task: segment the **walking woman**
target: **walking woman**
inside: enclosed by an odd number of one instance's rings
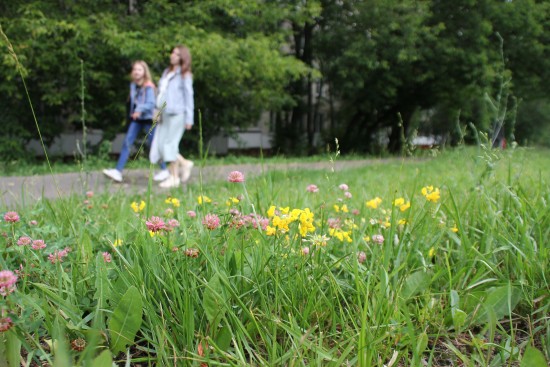
[[[103,170],[104,174],[116,182],[122,182],[123,178],[122,173],[130,154],[130,151],[139,133],[143,130],[147,135],[147,139],[150,146],[153,135],[152,127],[153,119],[153,113],[155,105],[155,89],[148,66],[143,60],[133,62],[131,75],[132,79],[130,86],[129,100],[130,104],[129,112],[130,123],[125,137],[123,143],[120,155],[115,169],[107,169]],[[169,175],[165,164],[161,163],[161,171],[155,175],[155,180],[160,181],[166,179]]]
[[[161,110],[161,120],[156,129],[155,135],[151,150],[150,158],[153,163],[164,162],[169,163],[168,170],[170,174],[168,178],[160,183],[160,187],[165,188],[177,187],[189,179],[193,165],[192,161],[184,159],[179,153],[179,144],[185,130],[191,129],[194,123],[194,100],[193,83],[191,69],[191,54],[187,47],[178,44],[171,52],[169,67],[165,69],[159,82],[159,94],[157,98],[157,109]]]

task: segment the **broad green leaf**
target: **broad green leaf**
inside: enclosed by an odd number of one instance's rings
[[[5,333],[6,335],[6,347],[8,366],[20,366],[21,350],[21,342],[18,337],[16,333],[12,329]]]
[[[219,330],[216,339],[216,344],[219,349],[226,352],[230,345],[232,337],[230,330],[227,326],[225,326]]]
[[[459,309],[453,309],[452,312],[453,323],[456,330],[460,329],[465,323],[465,322],[467,318],[467,314],[463,311]]]
[[[517,288],[507,285],[495,289],[490,292],[481,307],[477,315],[475,316],[474,323],[484,323],[488,321],[489,316],[495,316],[497,321],[501,319],[512,312],[520,300],[521,298],[521,291]]]
[[[54,356],[53,367],[66,367],[72,365],[71,360],[71,356],[69,350],[69,346],[67,341],[65,337],[65,328],[61,324],[61,317],[57,316],[55,323],[54,339],[52,341],[51,351],[52,349]]]
[[[424,331],[423,333],[422,333],[418,336],[416,348],[416,353],[417,355],[421,355],[426,349],[429,341],[428,336]]]
[[[7,358],[6,347],[6,340],[5,333],[1,333],[0,336],[0,367],[9,367]]]
[[[216,319],[220,319],[225,313],[225,304],[227,299],[226,294],[224,291],[223,285],[220,281],[220,277],[217,272],[209,281],[206,286],[203,296],[203,306],[207,317],[209,322],[212,323]],[[216,327],[216,325],[211,325],[212,329]]]
[[[112,367],[113,363],[111,353],[109,350],[104,350],[101,354],[92,361],[91,367]]]
[[[409,275],[405,282],[401,292],[401,297],[406,300],[412,297],[420,292],[424,290],[429,286],[430,276],[426,272],[422,271],[418,271],[410,275]]]
[[[460,298],[458,294],[455,290],[451,290],[450,294],[451,302],[451,313],[454,326],[456,330],[460,329],[464,324],[467,318],[467,314],[459,308]]]
[[[131,286],[121,299],[118,305],[114,311],[109,321],[109,328],[111,340],[111,349],[114,354],[125,351],[126,346],[133,342],[136,334],[140,327],[142,322],[142,311],[143,311],[141,295],[136,287]]]
[[[547,367],[548,364],[544,357],[543,353],[536,348],[532,347],[529,345],[526,350],[521,361],[520,367]]]

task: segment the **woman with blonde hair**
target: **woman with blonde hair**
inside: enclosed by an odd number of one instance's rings
[[[129,101],[130,107],[128,112],[130,123],[122,147],[118,162],[115,169],[103,169],[103,173],[108,177],[117,182],[123,182],[122,172],[129,157],[131,149],[138,135],[141,131],[145,131],[149,144],[152,142],[153,132],[152,126],[153,122],[153,113],[155,105],[155,86],[152,80],[148,65],[143,60],[137,60],[132,65],[132,70],[131,75],[132,81],[130,85]],[[161,163],[162,170],[160,174],[160,179],[158,174],[154,177],[158,180],[166,179],[168,172],[164,163]]]
[[[157,127],[151,150],[150,158],[153,163],[168,162],[169,177],[160,183],[160,187],[167,188],[177,187],[189,179],[193,165],[192,161],[184,159],[179,153],[179,144],[185,130],[191,129],[194,123],[194,95],[191,68],[191,54],[187,47],[178,44],[172,51],[170,55],[170,65],[165,69],[159,82],[159,93],[157,99],[157,107],[161,112],[161,120]]]

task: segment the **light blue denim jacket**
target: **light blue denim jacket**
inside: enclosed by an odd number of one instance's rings
[[[130,116],[135,112],[141,112],[139,120],[148,120],[153,119],[153,113],[155,105],[155,95],[154,84],[150,83],[145,83],[142,87],[138,88],[136,84],[133,81],[130,85]]]
[[[194,125],[194,96],[192,75],[188,73],[182,77],[181,75],[180,68],[178,68],[169,80],[165,91],[157,103],[157,108],[162,108],[162,104],[166,102],[164,113],[171,114],[184,114],[184,123],[187,125]],[[168,77],[168,69],[166,69],[163,74],[162,78]]]

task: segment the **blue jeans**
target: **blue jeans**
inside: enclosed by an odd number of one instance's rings
[[[119,171],[122,172],[128,159],[130,154],[130,150],[134,143],[139,133],[144,130],[147,135],[147,143],[150,147],[155,129],[150,132],[152,124],[148,123],[140,123],[135,121],[131,121],[128,130],[124,139],[121,151],[118,162],[115,168]],[[158,165],[160,165],[161,169],[166,169],[166,165],[163,161]]]

